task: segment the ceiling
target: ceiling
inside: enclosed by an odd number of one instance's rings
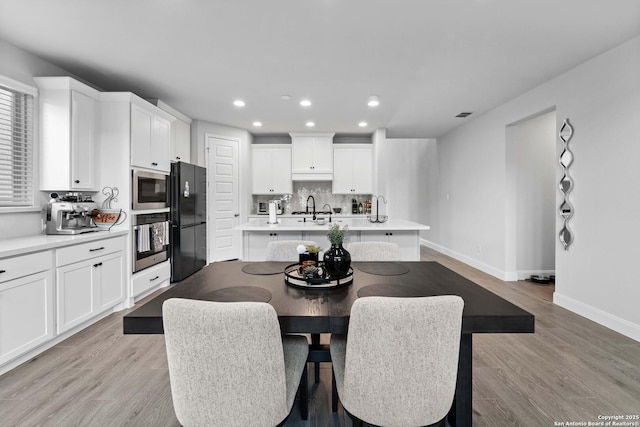
[[[282,134],[295,131],[330,131],[345,134],[370,134],[377,128],[387,128],[387,137],[436,137],[506,101],[640,34],[640,0],[627,0],[278,0],[0,0],[0,38],[39,56],[108,91],[132,91],[145,98],[158,98],[191,118],[247,129],[254,134]],[[366,106],[368,96],[377,94],[381,104],[375,109]],[[303,109],[299,104],[301,98],[311,99],[312,105]],[[231,104],[236,98],[246,101],[242,109]],[[454,118],[462,111],[474,113],[468,118]],[[309,119],[317,124],[312,130],[304,125]],[[264,124],[260,129],[251,125],[257,120]],[[365,129],[358,126],[360,120],[369,123]]]

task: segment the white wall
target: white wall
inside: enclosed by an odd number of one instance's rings
[[[71,75],[70,73],[44,60],[0,39],[0,74],[28,85],[37,87],[32,77],[41,76],[50,76]],[[6,239],[38,234],[42,233],[42,213],[38,211],[18,212],[8,212],[0,207],[0,239]],[[37,190],[39,181],[38,166],[37,101],[34,112],[36,119],[36,133],[34,137],[34,182]],[[35,204],[47,203],[45,199],[40,192],[36,191]]]
[[[555,219],[557,212],[555,205],[557,186],[555,180],[557,163],[556,154],[556,119],[555,110],[507,127],[506,132],[507,192],[508,198],[514,201],[514,231],[506,230],[507,238],[511,237],[515,240],[513,244],[515,248],[515,265],[506,264],[507,271],[515,269],[519,281],[535,274],[555,274]]]
[[[391,218],[399,218],[406,219],[430,226],[433,205],[429,203],[437,191],[437,170],[436,139],[385,139],[383,152],[381,158],[384,166],[379,177],[385,182],[385,191],[380,193],[384,195],[388,202],[385,210]],[[427,237],[429,232],[425,231],[423,237]],[[382,205],[380,209],[384,213]]]
[[[506,126],[555,107],[557,115],[556,132],[564,118],[569,118],[576,130],[569,145],[576,157],[570,171],[576,185],[570,197],[576,212],[570,223],[576,242],[565,252],[556,237],[556,289],[553,301],[640,341],[640,310],[636,307],[640,297],[638,274],[634,268],[640,253],[636,245],[640,240],[640,197],[636,197],[640,182],[637,164],[640,157],[640,78],[640,36],[577,67],[467,123],[438,140],[439,193],[432,202],[438,206],[438,212],[431,224],[430,244],[500,277],[505,277],[507,261],[512,254],[506,254],[508,218],[505,207],[513,205],[506,183]],[[560,228],[560,218],[556,215],[555,228],[556,235]],[[556,183],[560,178],[560,167],[556,165]],[[560,151],[560,144],[556,142],[556,157]],[[556,191],[556,207],[561,195]]]

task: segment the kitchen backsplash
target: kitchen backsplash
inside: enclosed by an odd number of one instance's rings
[[[312,195],[315,199],[316,211],[320,211],[329,210],[323,206],[327,203],[332,209],[337,207],[342,208],[342,214],[351,214],[352,203],[352,199],[356,199],[358,203],[366,205],[366,201],[371,201],[372,195],[355,195],[333,194],[331,181],[295,181],[293,184],[293,193],[289,195],[280,195],[276,196],[262,195],[253,195],[253,208],[252,213],[256,214],[256,204],[259,202],[266,202],[272,199],[281,199],[283,202],[284,214],[289,214],[294,211],[304,211],[306,207],[306,203],[308,196]]]

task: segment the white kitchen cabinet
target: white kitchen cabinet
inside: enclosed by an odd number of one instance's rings
[[[262,195],[288,194],[292,193],[291,166],[291,147],[288,145],[268,144],[252,146],[252,193]]]
[[[0,260],[0,366],[9,361],[41,345],[54,337],[53,272],[52,274],[53,260],[52,251],[44,251]]]
[[[399,245],[401,252],[401,259],[404,261],[420,261],[420,252],[419,231],[411,230],[396,230],[392,231],[388,230],[386,231],[360,231],[360,241],[364,242],[368,241],[387,242],[395,243]]]
[[[370,144],[343,144],[339,145],[334,145],[333,151],[334,157],[334,175],[332,183],[332,192],[335,194],[371,194],[373,191],[373,151]]]
[[[146,109],[136,104],[131,104],[131,165],[134,166],[168,172],[170,171],[171,121],[155,113],[151,108]]]
[[[334,133],[290,133],[292,140],[292,180],[331,180],[333,177],[333,139]]]
[[[89,191],[97,191],[96,173],[97,165],[95,160],[96,142],[99,125],[98,116],[98,105],[99,92],[68,77],[42,77],[34,79],[39,88],[40,112],[40,189],[44,191],[78,190]]]
[[[135,273],[132,279],[132,295],[134,298],[141,297],[164,284],[168,284],[170,280],[171,270],[170,261],[169,260],[145,269],[137,273]]]
[[[124,256],[125,242],[125,237],[117,237],[61,248],[56,251],[56,291],[57,313],[57,332],[62,333],[75,327],[122,302],[125,295],[125,260]]]
[[[178,119],[177,119],[171,123],[172,136],[171,145],[171,154],[170,158],[172,162],[176,162],[180,161],[190,163],[191,159],[191,152],[190,143],[191,133],[190,124]]]
[[[302,231],[271,231],[269,232],[256,232],[244,233],[244,261],[265,261],[266,257],[266,250],[268,243],[272,241],[293,240],[302,240]]]

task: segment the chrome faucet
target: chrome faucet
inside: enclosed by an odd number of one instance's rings
[[[315,198],[311,195],[309,196],[308,197],[306,203],[306,214],[309,214],[309,200],[310,198],[313,202],[313,207],[312,216],[313,214],[312,220],[316,221],[316,211]]]

